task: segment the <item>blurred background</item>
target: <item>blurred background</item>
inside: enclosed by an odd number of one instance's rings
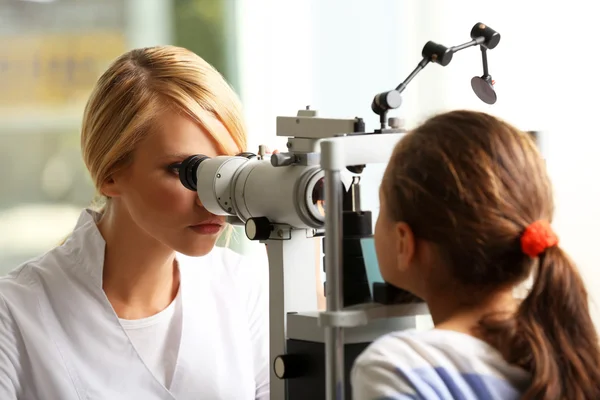
[[[458,108],[478,109],[491,112],[526,130],[536,132],[555,185],[557,212],[554,224],[564,246],[579,264],[594,300],[600,297],[600,277],[595,224],[600,221],[600,185],[594,184],[593,171],[599,171],[597,114],[600,103],[596,98],[600,85],[593,74],[600,57],[591,43],[596,41],[594,2],[579,0],[552,3],[535,0],[491,2],[459,0],[0,0],[0,275],[51,248],[70,232],[82,208],[89,204],[95,192],[80,157],[79,134],[82,111],[93,84],[112,59],[131,48],[160,44],[176,44],[193,50],[220,70],[240,95],[244,103],[250,134],[250,151],[264,143],[281,149],[286,140],[275,137],[275,116],[292,115],[309,104],[325,117],[364,117],[368,129],[376,128],[377,119],[369,109],[374,94],[396,87],[417,66],[423,44],[430,39],[450,47],[468,41],[471,27],[481,20],[502,34],[500,45],[488,54],[489,67],[499,98],[495,106],[483,105],[470,90],[470,77],[482,74],[480,52],[475,48],[458,53],[448,68],[430,64],[406,89],[403,107],[396,113],[411,127],[436,112]],[[385,161],[366,169],[363,205],[377,213],[377,188]],[[237,235],[232,245],[239,251],[252,251],[242,235]]]
[[[82,208],[88,206],[94,194],[94,188],[80,156],[79,137],[82,112],[89,93],[96,80],[114,58],[130,48],[156,44],[175,44],[190,48],[207,59],[234,83],[237,76],[236,63],[232,61],[233,47],[229,46],[235,35],[230,28],[233,2],[226,0],[68,0],[42,1],[0,0],[0,171],[0,273],[4,273],[22,262],[51,248],[70,232]]]

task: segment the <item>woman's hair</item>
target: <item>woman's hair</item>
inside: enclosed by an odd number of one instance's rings
[[[136,146],[150,131],[156,118],[166,109],[184,113],[205,129],[223,153],[232,154],[245,150],[247,141],[241,106],[237,96],[219,72],[196,54],[183,48],[172,46],[159,46],[131,50],[115,60],[99,79],[86,105],[82,125],[81,144],[84,161],[98,191],[103,182],[119,169],[127,165]],[[222,122],[229,132],[237,148],[227,148],[225,140],[203,123],[201,115],[207,111]]]
[[[513,287],[533,275],[533,286],[514,314],[509,316],[490,315],[482,320],[479,328],[484,337],[500,351],[508,362],[520,366],[532,374],[531,384],[524,394],[524,399],[600,399],[600,352],[595,329],[589,313],[587,292],[574,264],[560,247],[552,246],[535,258],[525,255],[521,247],[521,236],[528,226],[537,221],[552,221],[554,207],[552,190],[543,159],[529,135],[494,117],[484,113],[465,111],[454,111],[432,117],[402,139],[395,149],[381,187],[387,203],[386,212],[394,221],[404,221],[411,227],[416,238],[433,243],[440,258],[447,261],[450,280],[472,298],[498,290]]]

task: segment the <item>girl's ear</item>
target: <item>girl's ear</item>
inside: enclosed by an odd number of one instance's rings
[[[415,240],[413,232],[409,225],[404,222],[399,222],[395,224],[393,232],[394,237],[393,241],[395,248],[395,252],[397,259],[396,266],[401,271],[406,271],[413,263],[415,255]]]

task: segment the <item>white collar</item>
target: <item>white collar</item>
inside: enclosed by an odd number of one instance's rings
[[[106,243],[97,226],[97,222],[102,214],[91,209],[84,209],[81,213],[79,217],[72,233],[62,247],[74,257],[74,262],[69,264],[73,268],[73,272],[79,275],[86,274],[85,281],[89,281],[89,277],[92,276],[91,284],[96,287],[102,288],[102,276]]]

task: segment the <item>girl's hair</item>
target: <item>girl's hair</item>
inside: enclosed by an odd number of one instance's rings
[[[136,146],[148,133],[162,110],[170,109],[188,116],[205,129],[224,154],[234,154],[245,150],[247,142],[242,110],[239,99],[223,77],[207,62],[189,50],[173,46],[158,46],[131,50],[115,60],[99,79],[87,103],[83,118],[81,144],[84,161],[98,190],[103,182],[119,169],[127,165]],[[227,148],[225,140],[203,123],[201,115],[207,111],[222,122],[229,132],[237,148]]]
[[[395,221],[404,221],[411,227],[416,238],[434,243],[441,259],[448,260],[449,274],[453,282],[473,299],[502,288],[512,288],[534,274],[532,288],[515,313],[509,316],[490,315],[480,321],[479,329],[485,338],[498,349],[509,363],[520,366],[532,374],[531,384],[524,394],[524,399],[548,400],[563,399],[600,399],[600,352],[595,329],[589,313],[587,291],[574,264],[559,246],[549,247],[535,259],[523,253],[520,240],[525,229],[536,221],[552,221],[554,207],[552,190],[543,159],[529,135],[494,117],[484,113],[465,111],[454,111],[432,117],[401,140],[395,150],[383,180],[382,189],[387,205],[386,213]]]

